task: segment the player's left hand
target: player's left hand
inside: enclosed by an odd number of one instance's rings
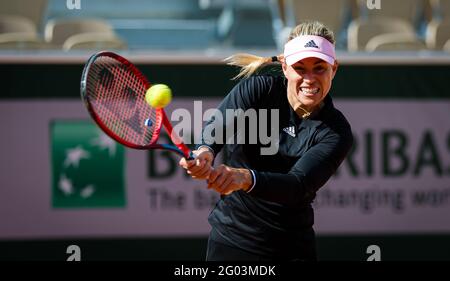
[[[252,183],[252,177],[251,173],[248,169],[238,168],[233,168],[222,164],[217,168],[212,171],[209,176],[208,183],[208,188],[211,188],[223,195],[227,195],[232,193],[234,191],[242,189],[246,191],[251,187]]]
[[[179,164],[182,168],[186,169],[187,173],[194,179],[207,179],[209,176],[212,169],[212,163],[214,159],[213,153],[207,149],[202,148],[193,151],[194,156],[195,154],[195,159],[191,160],[188,160],[184,157],[180,159]]]

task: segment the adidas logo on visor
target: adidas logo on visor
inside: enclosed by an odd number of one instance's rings
[[[305,44],[304,47],[307,48],[319,48],[314,41],[315,40],[311,40]]]

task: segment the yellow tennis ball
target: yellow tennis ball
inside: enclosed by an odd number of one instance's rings
[[[152,86],[147,90],[145,97],[146,102],[151,106],[155,108],[162,108],[166,106],[171,102],[172,96],[172,92],[170,88],[166,85],[164,84],[156,84]]]

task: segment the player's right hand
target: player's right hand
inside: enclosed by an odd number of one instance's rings
[[[202,147],[197,150],[194,150],[193,153],[195,155],[195,159],[191,160],[187,160],[184,156],[179,162],[179,165],[183,168],[187,170],[187,172],[192,178],[197,179],[208,179],[210,174],[212,170],[212,165],[214,157],[213,153],[207,148]]]

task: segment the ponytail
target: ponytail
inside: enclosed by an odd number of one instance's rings
[[[250,54],[244,53],[239,53],[229,57],[224,60],[227,64],[233,66],[237,66],[241,68],[240,72],[232,79],[247,78],[249,77],[260,69],[267,65],[272,63],[281,62],[282,58],[282,55],[275,56],[269,57],[262,57]]]

